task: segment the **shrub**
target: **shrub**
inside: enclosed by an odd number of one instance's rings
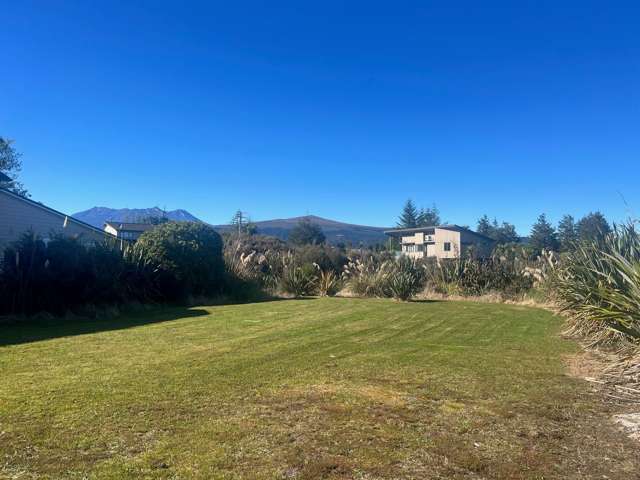
[[[222,254],[222,239],[214,229],[202,223],[190,222],[169,222],[143,233],[133,247],[133,251],[150,275],[151,280],[163,300],[181,300],[190,295],[210,295],[222,292],[224,277],[224,264]]]
[[[332,271],[339,275],[347,261],[346,256],[337,248],[325,245],[305,245],[294,248],[293,252],[296,257],[296,261],[301,265],[318,265],[321,270],[326,271]]]
[[[234,248],[239,244],[243,252],[250,252],[254,251],[258,253],[265,253],[269,251],[286,251],[287,247],[286,242],[276,237],[258,234],[250,235],[241,235],[226,233],[223,236],[225,250],[230,246],[234,246]]]

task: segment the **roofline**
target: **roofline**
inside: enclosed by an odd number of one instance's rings
[[[440,229],[458,231],[464,231],[477,236],[491,241],[495,241],[495,240],[487,236],[474,231],[468,228],[464,227],[454,224],[447,224],[443,225],[439,225],[420,227],[409,228],[399,229],[393,229],[384,231],[384,234],[391,236],[396,236],[400,235],[404,233],[417,233],[436,228]]]
[[[17,194],[5,188],[0,188],[0,192],[4,193],[10,196],[42,209],[48,212],[68,219],[68,220],[101,234],[106,237],[110,238],[115,239],[116,237],[109,233],[103,230],[56,210],[41,203],[35,201],[23,196]]]
[[[404,228],[399,229],[395,229],[385,230],[383,234],[390,235],[406,233],[415,233],[424,231],[437,228],[441,228],[437,226],[426,226],[424,227]]]
[[[138,229],[125,228],[126,225],[139,226],[144,227],[141,229],[150,229],[155,227],[158,225],[147,223],[127,222],[109,221],[104,222],[105,227],[107,225],[115,229],[125,231],[138,231]]]

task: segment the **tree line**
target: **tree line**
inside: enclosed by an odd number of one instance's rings
[[[505,221],[499,222],[496,218],[492,220],[485,214],[478,220],[475,231],[490,238],[498,244],[522,243],[529,245],[534,251],[548,250],[565,252],[572,250],[579,242],[599,240],[612,230],[610,225],[602,213],[597,211],[591,212],[577,220],[573,216],[568,214],[564,215],[556,226],[549,222],[545,214],[540,214],[533,226],[528,238],[520,237],[513,224]],[[435,226],[441,225],[440,213],[435,204],[430,208],[418,208],[410,198],[405,204],[398,218],[396,228],[413,228]]]
[[[531,231],[529,242],[532,247],[537,250],[570,251],[580,242],[601,240],[606,235],[611,232],[611,227],[602,213],[598,211],[589,213],[577,221],[573,216],[567,214],[562,217],[556,228],[547,219],[544,213],[539,216]]]

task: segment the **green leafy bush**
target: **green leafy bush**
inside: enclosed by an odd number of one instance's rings
[[[150,269],[152,282],[163,299],[172,300],[181,300],[190,295],[211,295],[221,292],[224,284],[224,264],[222,252],[222,239],[214,229],[202,223],[190,222],[169,222],[143,233],[133,247],[133,254],[139,256],[146,269]]]
[[[337,248],[322,244],[324,245],[305,245],[297,247],[293,250],[296,260],[300,264],[312,265],[317,264],[322,271],[332,271],[339,275],[347,261],[347,257]]]

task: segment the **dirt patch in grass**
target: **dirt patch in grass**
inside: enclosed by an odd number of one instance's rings
[[[624,359],[627,358],[627,367],[635,368],[638,358],[635,352],[631,355],[622,352],[599,350],[592,348],[585,348],[580,352],[566,357],[568,371],[571,375],[584,380],[589,383],[588,387],[598,401],[606,405],[610,413],[610,420],[631,439],[640,442],[640,389],[638,389],[638,379],[634,377],[625,378],[624,374],[625,370]],[[611,374],[612,370],[618,374]]]

